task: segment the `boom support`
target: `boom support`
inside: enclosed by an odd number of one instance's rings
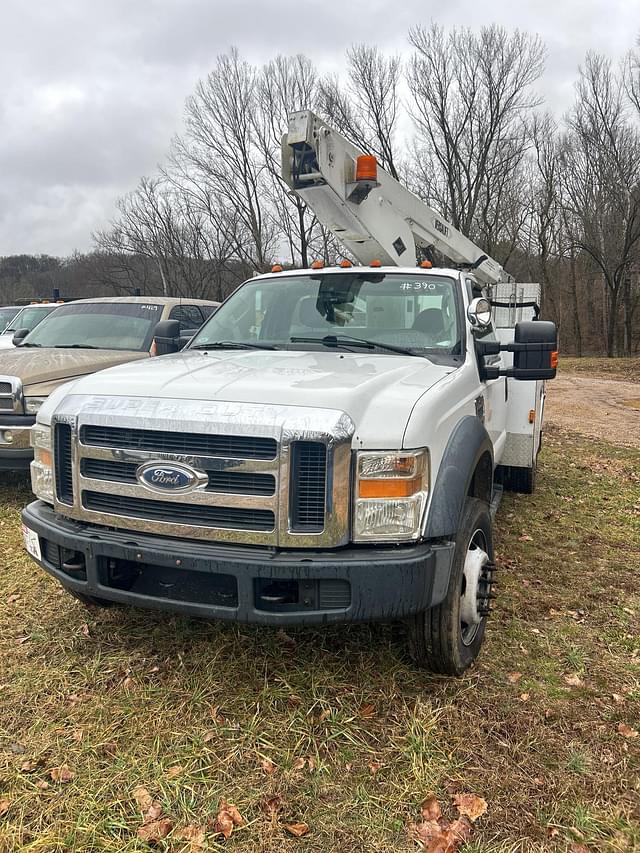
[[[500,265],[378,165],[376,178],[358,179],[356,168],[358,159],[363,153],[311,111],[299,111],[290,115],[288,131],[282,138],[282,175],[286,182],[314,212],[320,222],[333,233],[360,263],[367,264],[377,258],[383,265],[408,266],[415,264],[416,256],[433,248],[456,264],[473,269],[475,278],[483,284],[490,285],[509,280],[509,276]]]

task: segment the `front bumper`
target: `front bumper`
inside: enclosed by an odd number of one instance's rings
[[[91,596],[135,606],[185,613],[193,616],[272,625],[307,625],[369,620],[393,620],[416,613],[441,602],[447,593],[454,543],[433,544],[429,543],[398,547],[353,547],[321,551],[299,551],[212,544],[109,529],[77,522],[57,515],[49,505],[37,500],[23,510],[23,523],[38,535],[42,557],[37,562],[66,588]]]
[[[33,451],[30,445],[30,431],[35,421],[35,416],[27,415],[10,415],[2,414],[0,418],[0,470],[27,470],[33,457]]]

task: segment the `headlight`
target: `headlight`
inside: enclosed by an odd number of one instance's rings
[[[37,414],[40,408],[46,401],[48,397],[26,397],[24,401],[25,413],[28,414]]]
[[[392,540],[396,541],[413,540],[419,538],[422,518],[429,490],[429,459],[428,450],[422,449],[417,451],[377,452],[359,452],[357,456],[357,475],[355,505],[354,541]]]
[[[30,439],[31,445],[34,449],[34,459],[30,465],[32,490],[37,497],[46,502],[53,503],[53,484],[52,465],[51,428],[37,423],[31,429]]]

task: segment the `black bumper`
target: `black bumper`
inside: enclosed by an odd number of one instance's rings
[[[366,620],[393,620],[415,613],[441,602],[446,594],[454,545],[424,543],[399,547],[351,547],[329,551],[283,551],[180,540],[82,524],[62,517],[44,502],[34,501],[22,512],[23,523],[38,534],[43,559],[36,561],[66,587],[86,595],[137,606],[185,613],[194,616],[270,625],[307,625]]]

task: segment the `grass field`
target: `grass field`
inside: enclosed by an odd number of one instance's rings
[[[466,791],[485,798],[489,807],[476,824],[466,851],[632,851],[640,848],[640,454],[552,430],[546,434],[536,495],[505,497],[498,516],[499,601],[479,664],[461,680],[444,680],[415,670],[405,659],[402,628],[363,626],[286,632],[205,622],[121,609],[86,611],[22,554],[17,511],[30,498],[25,482],[5,477],[0,484],[0,538],[4,553],[0,589],[0,851],[148,851],[138,832],[145,787],[168,820],[159,850],[306,851],[333,853],[418,850],[407,831],[427,794],[436,793],[447,815],[453,818],[452,794]],[[227,841],[214,831],[220,800],[235,804],[244,820]],[[303,837],[292,835],[285,825],[307,824]]]

